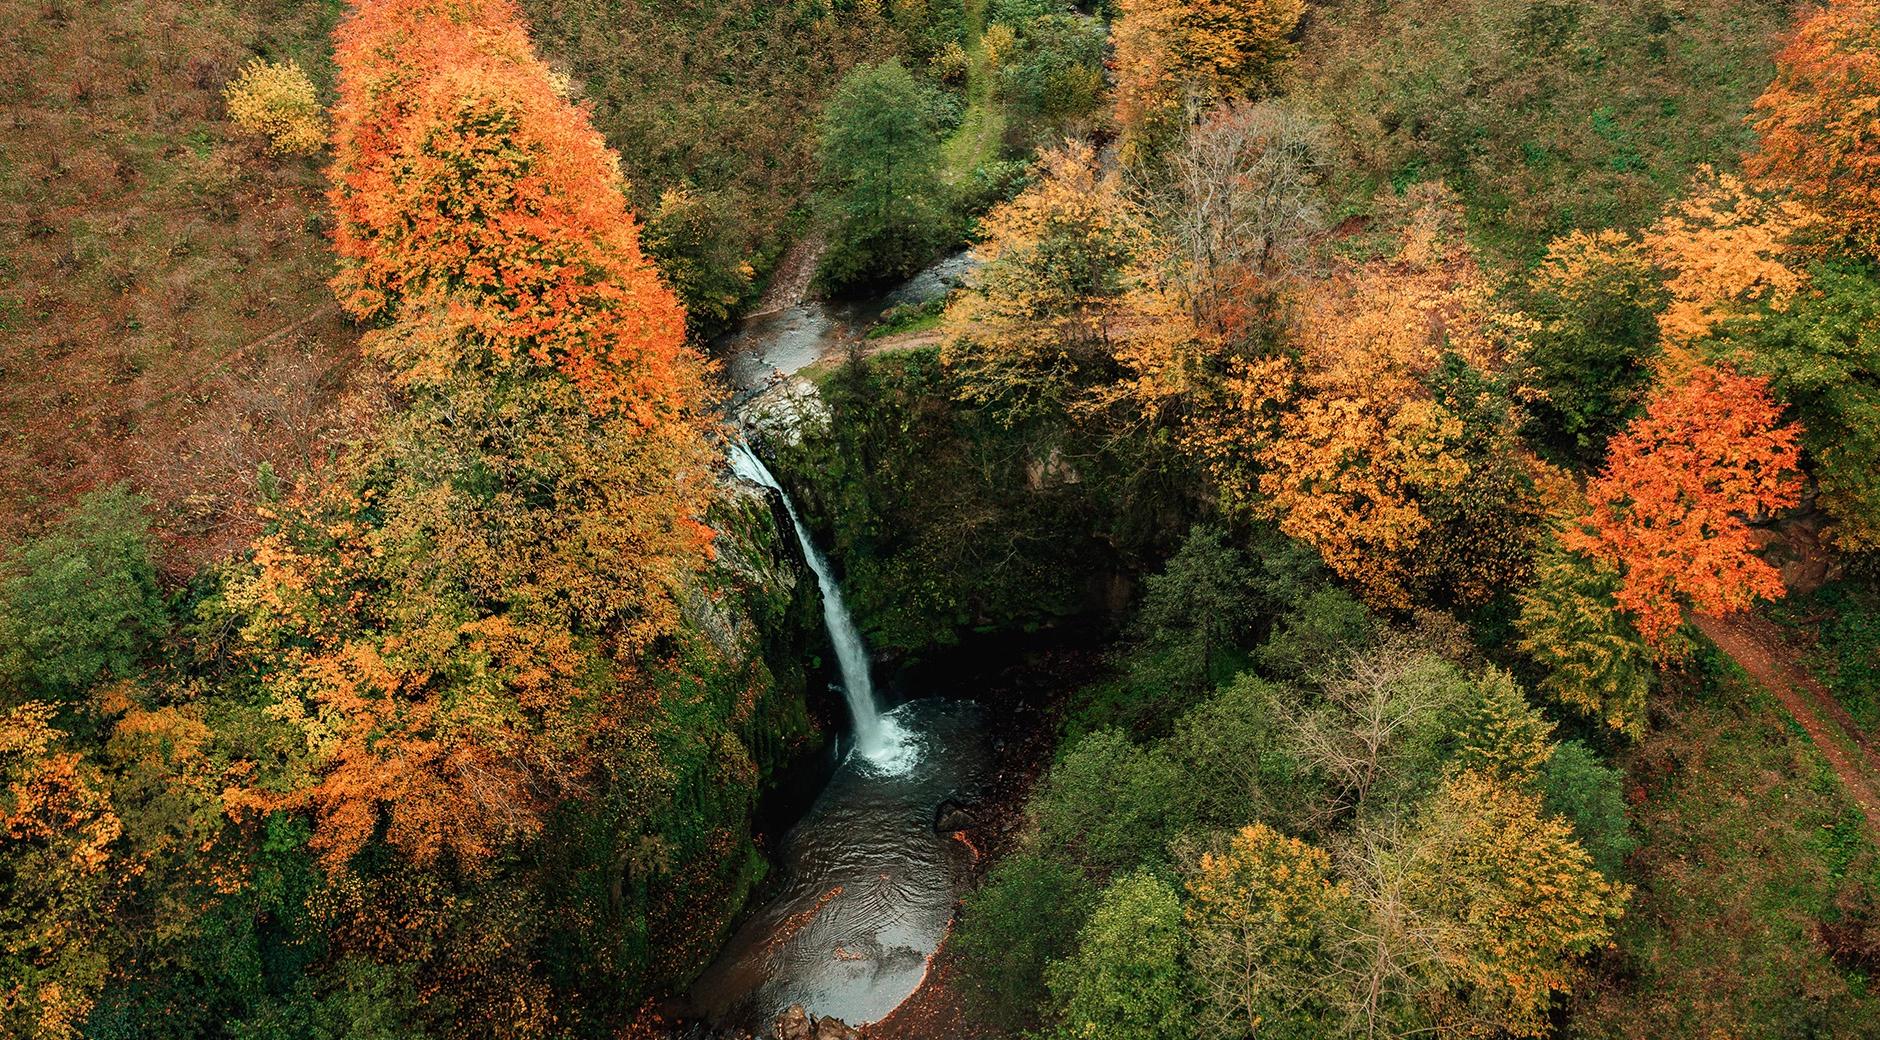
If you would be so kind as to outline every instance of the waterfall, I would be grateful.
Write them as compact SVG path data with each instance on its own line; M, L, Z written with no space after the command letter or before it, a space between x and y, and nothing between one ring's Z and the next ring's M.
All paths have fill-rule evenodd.
M767 467L742 440L732 443L730 455L733 471L739 476L778 492L804 555L818 581L826 629L835 650L843 693L851 714L856 733L856 747L863 757L881 766L902 766L909 750L893 722L883 718L876 703L866 645L855 626L827 562L815 546L790 497Z

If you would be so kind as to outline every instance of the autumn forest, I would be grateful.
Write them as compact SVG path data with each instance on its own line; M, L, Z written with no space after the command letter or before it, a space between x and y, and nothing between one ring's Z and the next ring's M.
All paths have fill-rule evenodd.
M422 1038L1073 1040L1880 1038L1880 0L0 0L0 1036L52 1040L418 1040Z

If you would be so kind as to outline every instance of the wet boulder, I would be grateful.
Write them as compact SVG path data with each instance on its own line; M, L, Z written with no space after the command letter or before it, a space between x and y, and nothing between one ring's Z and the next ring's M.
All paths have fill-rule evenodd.
M815 1040L815 1027L811 1019L801 1005L793 1005L777 1020L774 1030L775 1040Z
M861 1034L859 1030L833 1017L822 1017L817 1020L812 1040L860 1040Z
M936 806L933 825L933 829L936 834L949 834L969 829L978 822L972 805L955 797L945 798Z

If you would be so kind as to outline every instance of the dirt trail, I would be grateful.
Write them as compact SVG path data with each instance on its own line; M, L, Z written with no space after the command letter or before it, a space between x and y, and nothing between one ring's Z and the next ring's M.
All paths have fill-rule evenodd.
M802 303L806 298L820 258L826 247L826 242L821 234L813 233L796 240L789 246L780 260L763 295L750 313L744 316L746 320L777 312Z
M1693 619L1699 629L1783 704L1816 745L1868 819L1876 836L1880 838L1880 800L1871 777L1880 776L1880 754L1873 741L1820 682L1795 664L1796 652L1786 644L1778 627L1765 618L1744 612L1725 616L1699 615Z

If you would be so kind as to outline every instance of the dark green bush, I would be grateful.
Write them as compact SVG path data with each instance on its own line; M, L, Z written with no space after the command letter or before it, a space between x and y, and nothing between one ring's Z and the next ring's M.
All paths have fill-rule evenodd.
M73 511L53 528L15 548L0 563L0 689L10 687L23 696L71 697L100 679L130 675L156 635L167 626L168 610L150 557L151 535L145 500L121 485L82 497Z

